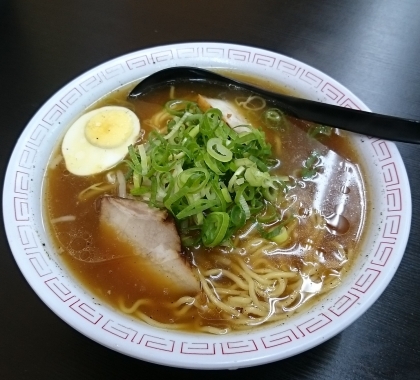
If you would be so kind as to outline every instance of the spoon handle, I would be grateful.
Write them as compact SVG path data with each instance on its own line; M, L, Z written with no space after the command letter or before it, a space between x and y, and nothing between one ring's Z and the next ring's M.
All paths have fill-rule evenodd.
M420 121L407 119L353 109L309 100L286 96L273 98L285 112L302 119L358 133L389 140L420 144Z
M136 98L150 89L164 84L175 83L179 81L186 81L219 83L231 85L249 90L260 95L269 101L274 101L277 107L292 116L309 121L358 133L389 140L420 144L420 121L379 114L313 101L268 91L255 86L226 77L211 71L192 67L173 67L156 72L143 80L130 92L129 97Z

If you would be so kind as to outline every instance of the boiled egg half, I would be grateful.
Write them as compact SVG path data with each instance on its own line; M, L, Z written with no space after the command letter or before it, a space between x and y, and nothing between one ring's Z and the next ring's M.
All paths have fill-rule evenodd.
M83 176L99 173L113 167L121 161L126 155L128 151L128 146L135 143L140 133L140 122L137 116L130 110L124 107L116 106L107 106L89 112L83 115L74 122L65 134L62 145L62 152L67 169L73 174Z

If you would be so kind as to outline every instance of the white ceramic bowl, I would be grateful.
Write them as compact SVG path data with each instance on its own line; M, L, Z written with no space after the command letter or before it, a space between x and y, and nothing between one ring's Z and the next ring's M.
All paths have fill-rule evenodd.
M279 54L251 47L216 43L185 43L151 48L125 55L100 65L75 79L51 97L32 119L24 130L12 154L6 176L3 197L3 208L6 230L12 252L24 276L41 299L59 316L78 331L99 343L132 357L169 366L206 369L236 368L257 365L286 358L312 348L340 332L367 310L383 291L396 271L405 249L411 222L411 196L405 168L395 145L387 141L359 136L353 136L369 173L368 183L372 184L372 222L363 252L342 284L308 312L292 318L286 324L245 333L222 336L202 335L161 330L133 320L116 312L106 305L94 303L91 295L74 280L61 265L43 225L42 214L42 181L47 162L53 148L62 136L64 129L94 101L120 86L139 79L163 68L180 65L231 69L276 81L309 98L352 108L368 109L357 97L330 77L307 65Z

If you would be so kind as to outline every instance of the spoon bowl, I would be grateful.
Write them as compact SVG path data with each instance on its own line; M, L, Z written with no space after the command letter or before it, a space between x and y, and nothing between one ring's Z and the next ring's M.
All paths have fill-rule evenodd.
M156 72L138 83L129 94L129 98L137 98L151 90L157 87L182 81L216 83L238 87L248 90L263 97L268 101L274 103L286 113L295 117L309 121L362 134L389 140L420 144L420 121L373 113L305 99L268 91L253 85L226 77L208 70L192 67L182 66L167 68Z

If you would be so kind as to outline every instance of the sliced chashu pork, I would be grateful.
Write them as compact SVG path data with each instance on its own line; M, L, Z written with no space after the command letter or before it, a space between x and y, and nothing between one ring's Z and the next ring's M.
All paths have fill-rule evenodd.
M210 98L200 95L199 94L197 102L200 109L204 112L211 108L215 108L219 109L222 113L224 121L233 129L238 133L245 132L249 132L249 128L245 127L245 125L250 125L250 122L241 113L237 106L230 102L223 100L218 99Z
M180 291L195 295L200 289L200 284L190 265L181 254L181 242L173 221L166 211L151 208L145 203L136 200L114 197L102 197L100 211L100 223L113 230L117 235L119 239L123 239L132 246L137 254L146 261L149 268L156 272L156 276L162 276Z

